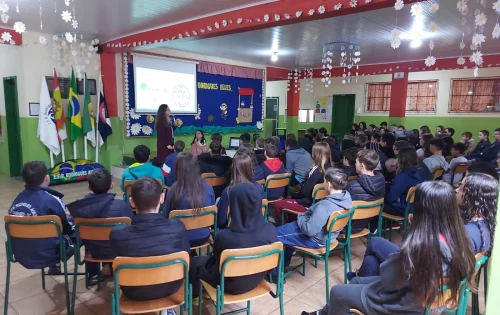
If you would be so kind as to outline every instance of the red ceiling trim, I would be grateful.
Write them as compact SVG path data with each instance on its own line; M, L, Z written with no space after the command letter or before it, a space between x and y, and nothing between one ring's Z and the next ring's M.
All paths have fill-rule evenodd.
M4 33L5 32L10 33L12 37L12 40L16 43L13 45L17 46L21 46L23 42L22 38L22 34L20 34L11 29L1 28L0 29L0 35ZM10 43L4 42L1 40L0 39L0 44L9 44L10 46Z
M266 80L268 81L272 81L287 80L289 71L288 69L279 68L271 67L267 67L266 70Z
M124 52L146 47L151 48L164 41L192 38L207 38L291 24L351 14L394 6L395 0L373 0L368 3L362 0L358 0L356 8L350 7L350 0L283 0L276 2L268 3L233 11L191 21L142 32L105 43L102 48L106 52ZM322 15L317 10L324 5L325 11ZM340 10L335 10L334 6L340 3L342 6ZM309 10L314 10L313 14L309 16ZM268 22L263 18L268 14ZM276 20L275 15L279 15L279 20ZM296 12L302 12L298 17ZM217 22L220 28L215 27ZM289 15L288 20L285 15ZM415 2L424 0L415 0ZM227 25L223 26L225 21Z

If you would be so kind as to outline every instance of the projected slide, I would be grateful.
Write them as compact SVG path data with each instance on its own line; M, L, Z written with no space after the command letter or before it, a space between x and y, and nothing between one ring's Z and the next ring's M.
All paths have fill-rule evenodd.
M141 113L156 113L160 104L168 104L173 114L197 114L196 66L193 64L162 59L154 58L141 57L134 59L135 90L136 108L136 112Z

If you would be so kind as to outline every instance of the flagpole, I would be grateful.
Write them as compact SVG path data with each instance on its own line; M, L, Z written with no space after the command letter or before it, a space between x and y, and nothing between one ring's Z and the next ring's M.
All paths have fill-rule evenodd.
M84 157L86 161L88 158L87 143L87 139L88 138L84 137Z
M75 141L73 143L73 155L75 160L77 159L76 148L76 143L77 139L75 139Z
M61 147L62 157L62 162L65 162L66 161L65 156L64 145L64 141L61 141L60 143Z
M99 75L99 79L97 89L97 98L96 105L97 109L96 116L96 131L95 129L96 135L96 157L95 162L98 163L99 157L99 148L100 150L99 140L100 136L99 135L99 126L98 128L100 117L100 99L102 76L100 72Z
M52 151L49 151L50 159L51 168L55 167L54 166L54 160Z

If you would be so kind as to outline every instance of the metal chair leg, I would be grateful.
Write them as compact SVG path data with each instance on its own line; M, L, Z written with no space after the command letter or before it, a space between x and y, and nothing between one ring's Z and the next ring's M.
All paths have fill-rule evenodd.
M65 288L66 298L67 310L69 315L72 315L72 309L70 301L69 290L68 278L67 263L65 259L62 260L64 260L63 265L64 263L64 274Z
M250 311L251 303L250 301L247 301L247 315L251 315Z
M4 310L4 314L7 315L8 311L8 305L9 293L10 275L10 261L8 257L7 256L7 260L6 279L6 286L5 293Z
M45 289L45 273L43 267L41 271L42 277L42 287L44 291Z
M326 302L328 305L329 301L329 276L328 259L328 255L325 254L325 270L326 288ZM345 278L345 275L344 276Z

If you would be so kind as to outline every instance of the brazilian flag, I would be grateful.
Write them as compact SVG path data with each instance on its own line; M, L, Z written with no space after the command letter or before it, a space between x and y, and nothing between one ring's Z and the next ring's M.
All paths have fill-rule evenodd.
M69 93L68 108L68 114L70 117L70 138L73 143L77 139L83 135L82 128L82 118L81 109L78 97L77 84L74 72L72 68L71 84Z

